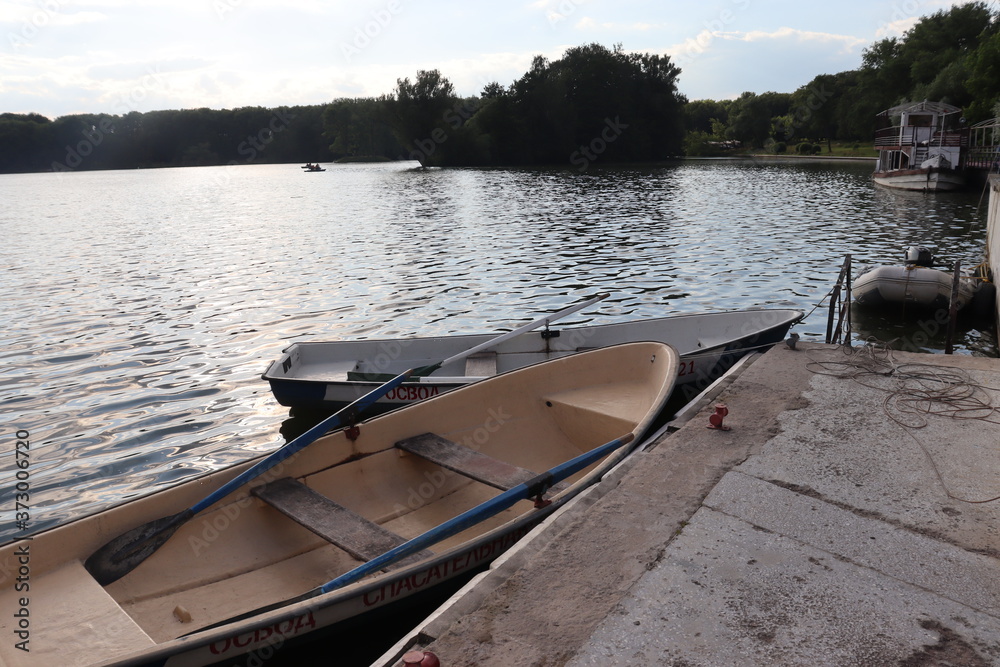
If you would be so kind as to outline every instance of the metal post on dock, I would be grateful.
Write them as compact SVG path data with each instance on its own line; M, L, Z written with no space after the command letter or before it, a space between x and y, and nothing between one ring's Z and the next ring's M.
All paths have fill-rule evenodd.
M851 338L852 326L851 313L852 291L852 259L850 254L846 254L844 266L845 280L845 293L846 293L841 316L841 323L847 323L843 326L844 336L844 343L847 347L851 347Z
M847 254L835 285L831 293L828 318L826 344L839 344L846 315L847 329L845 336L845 344L850 346L850 306L851 290L850 285L851 275L851 255ZM841 291L846 291L846 303L841 303Z
M960 261L955 261L954 268L953 281L949 304L949 316L946 341L945 346L945 354L952 354L958 307L957 300L961 276L960 273Z
M834 341L833 334L836 304L839 302L840 294L840 284L838 280L831 293L831 298L829 307L826 338L826 343L831 345Z

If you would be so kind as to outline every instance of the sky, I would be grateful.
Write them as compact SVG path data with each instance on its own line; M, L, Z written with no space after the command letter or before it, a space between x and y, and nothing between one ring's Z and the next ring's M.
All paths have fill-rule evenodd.
M528 70L534 55L557 61L568 48L593 43L668 56L681 68L677 87L689 100L734 98L745 92L792 92L817 76L859 68L863 49L886 37L900 36L921 17L963 2L943 0L696 0L349 0L0 0L0 112L37 113L53 118L76 113L121 114L165 109L263 107L321 104L342 97L369 97L392 93L399 78L414 78L419 70L440 70L462 96L477 95L488 82L510 85Z

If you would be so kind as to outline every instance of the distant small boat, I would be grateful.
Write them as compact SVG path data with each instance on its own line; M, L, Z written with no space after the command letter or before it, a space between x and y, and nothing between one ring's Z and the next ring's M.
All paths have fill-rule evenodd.
M879 266L863 269L852 285L853 298L856 303L863 306L878 306L886 304L906 304L925 309L949 308L955 272L931 268L935 260L929 249L914 246L907 249L904 265ZM959 281L956 304L959 311L971 303L975 294L976 279L964 274Z
M635 343L555 360L469 386L421 404L320 437L264 474L224 494L225 486L266 457L224 469L0 547L0 603L7 640L0 642L1 665L189 665L266 663L283 643L348 622L360 622L446 582L485 567L540 522L605 475L641 443L670 392L678 370L677 353L661 343ZM174 512L184 521L163 536L165 515Z
M917 103L906 103L884 111L877 117L880 127L875 134L875 147L879 154L873 177L875 184L895 189L925 191L950 191L964 188L966 184L963 161L969 140L968 130L959 121L953 124L949 122L961 109L947 104L924 101Z
M475 381L541 361L626 342L659 341L676 348L681 358L677 389L690 393L690 398L720 376L740 358L753 350L763 350L782 340L790 327L804 316L802 311L790 309L749 309L743 310L685 314L627 322L529 331L472 356L445 365L429 375L407 382L385 396L373 409L384 412L437 395ZM318 410L339 409L393 375L483 344L493 337L490 333L449 336L292 343L263 373L278 403L289 407Z
M310 172L320 172L325 171L325 168L321 168L318 163L314 164L309 163L301 167L304 170Z

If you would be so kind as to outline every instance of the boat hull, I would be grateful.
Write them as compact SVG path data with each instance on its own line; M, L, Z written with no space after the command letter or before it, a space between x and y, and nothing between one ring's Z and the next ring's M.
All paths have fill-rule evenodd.
M312 598L302 595L370 560L279 512L261 489L277 481L299 484L402 539L410 540L491 501L499 491L480 478L399 446L423 433L434 433L497 464L534 476L630 433L639 444L671 390L680 364L675 351L660 343L637 343L607 348L527 367L360 424L358 433L340 430L326 436L181 525L169 540L121 578L102 587L83 564L100 546L132 529L188 508L261 459L211 473L0 548L0 562L15 565L0 569L0 608L18 610L17 563L30 563L30 652L22 652L11 641L0 646L0 664L10 667L45 664L136 664L203 665L232 660L248 653L264 663L281 645L372 610L384 609L492 561L539 522L594 483L629 454L628 445L608 454L549 492L551 504L538 506L524 499L426 547L431 552L407 564L384 564L386 569ZM16 614L0 618L0 629L12 637L19 627Z
M853 282L852 291L855 302L864 306L878 306L888 304L910 305L926 309L949 308L953 281L953 274L930 268L911 265L905 266L880 266L863 273ZM957 297L957 307L960 311L972 301L974 294L974 281L968 277L961 277Z
M623 343L651 340L669 344L679 352L681 360L675 391L690 400L750 351L765 349L782 340L790 327L804 316L801 310L760 309L711 313L699 313L605 325L570 327L549 333L533 331L496 346L496 373L506 372L533 363L575 354L579 351ZM338 410L379 385L375 382L348 379L348 373L365 370L394 374L433 363L491 339L495 334L380 340L294 343L262 373L278 403L291 408L323 411ZM420 381L404 383L377 403L371 414L389 411L437 396L483 377L467 374L465 361L443 368Z
M453 580L473 575L487 566L571 498L564 498L550 506L458 549L454 550L420 566L399 571L341 595L333 595L329 600L292 606L281 613L269 614L266 621L251 621L227 635L218 635L212 642L205 639L180 640L180 645L167 646L109 663L106 667L142 664L161 664L165 667L197 667L230 661L249 654L260 655L262 665L283 645L292 641L309 641L312 633L336 630L338 625L374 613L393 613L394 608Z
M901 170L874 172L873 177L874 182L878 185L889 188L911 191L937 192L942 191L956 191L964 189L966 185L965 177L960 173L952 169L932 168Z

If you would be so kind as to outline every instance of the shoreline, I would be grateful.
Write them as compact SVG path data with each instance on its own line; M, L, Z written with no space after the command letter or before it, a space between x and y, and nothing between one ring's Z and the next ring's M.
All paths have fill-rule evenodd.
M806 161L847 161L870 162L874 163L878 159L875 157L855 156L817 155L801 155L749 154L717 158L702 158L692 157L683 159L733 159L756 160L766 159L771 160Z

